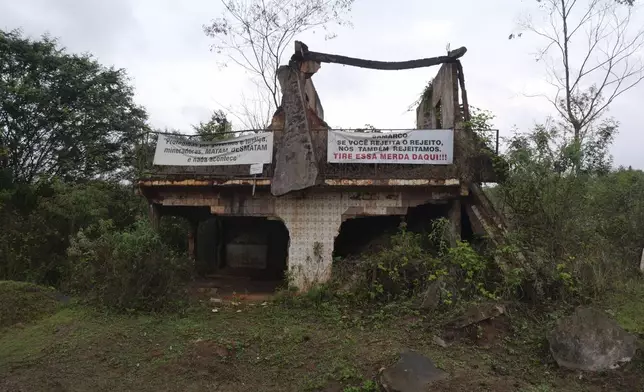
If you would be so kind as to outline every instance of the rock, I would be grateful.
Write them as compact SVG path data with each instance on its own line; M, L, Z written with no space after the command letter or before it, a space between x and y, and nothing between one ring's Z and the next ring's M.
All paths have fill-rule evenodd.
M418 353L411 351L407 351L402 353L399 361L394 365L383 370L380 374L380 382L383 388L387 392L413 392L426 391L429 386L435 382L446 379L449 375L442 370L438 369L430 359Z
M448 345L445 341L445 340L437 336L433 336L432 342L433 340L434 344L438 345L439 347L446 348L448 347Z
M448 327L458 329L464 328L470 325L479 323L485 320L500 316L505 313L505 308L503 305L492 303L485 303L473 305L468 308L461 314L447 324Z
M637 349L637 343L636 338L625 331L613 320L602 312L591 308L578 308L572 315L561 319L548 337L551 353L558 364L563 367L573 369L589 371L602 371L616 368L622 363L630 361Z
M355 292L357 288L361 281L361 275L356 272L355 272L349 277L348 277L344 283L337 291L340 294L344 294L348 293Z
M428 288L421 294L420 298L419 309L431 311L436 309L440 303L441 295L441 289L442 283L439 279L429 284Z
M311 187L316 184L318 175L318 167L313 146L304 93L305 78L303 73L290 66L282 66L278 69L277 74L282 90L282 107L285 114L284 133L280 143L276 149L274 174L271 183L271 193L275 196L280 196L290 192Z

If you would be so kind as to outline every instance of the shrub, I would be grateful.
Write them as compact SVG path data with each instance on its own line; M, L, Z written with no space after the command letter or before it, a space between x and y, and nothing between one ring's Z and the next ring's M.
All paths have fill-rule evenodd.
M159 234L167 245L174 251L181 254L188 254L188 237L187 235L190 231L190 223L184 218L176 216L165 216L161 218L159 228Z
M121 229L131 226L139 215L144 211L141 197L135 195L131 187L109 182L96 181L79 184L68 184L57 182L34 185L19 185L11 189L0 191L0 222L2 226L0 233L0 279L13 280L23 280L57 286L66 271L66 251L69 245L69 239L79 230L96 223L102 219L112 219L115 227Z
M506 157L511 166L507 181L490 190L494 199L506 214L511 225L511 243L527 256L526 262L513 271L520 272L513 278L522 280L523 295L532 301L559 300L576 302L600 297L635 274L644 240L644 171L619 168L613 171L606 170L606 158L602 155L577 169L571 165L567 145L557 146L556 136L538 128L533 134L515 136L511 141Z
M354 287L359 297L363 296L370 300L387 300L409 298L420 294L433 284L439 284L443 304L450 304L457 300L484 297L494 297L494 288L488 288L486 282L492 282L491 278L496 272L485 259L465 241L458 241L451 247L445 235L448 221L443 218L434 222L432 229L428 236L408 231L404 222L397 233L391 237L391 246L370 255L364 255L362 260L356 264L353 276L363 280Z
M72 291L91 303L119 310L133 310L156 311L177 303L182 298L185 291L185 284L189 279L193 264L186 258L178 255L168 247L146 221L138 221L130 230L116 230L111 221L100 221L98 225L91 226L88 230L81 230L72 240L68 252L70 267L67 285Z

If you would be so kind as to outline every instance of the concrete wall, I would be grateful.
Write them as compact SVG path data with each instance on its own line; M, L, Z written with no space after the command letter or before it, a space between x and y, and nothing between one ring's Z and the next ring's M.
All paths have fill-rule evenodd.
M176 206L210 206L211 214L225 216L261 216L282 219L289 232L290 240L288 254L288 271L293 280L292 283L301 289L306 290L313 284L326 281L330 278L334 240L338 234L342 221L359 216L376 215L403 215L407 213L407 208L440 200L458 197L459 187L444 187L432 190L423 189L403 191L390 190L334 191L316 191L286 195L281 197L274 197L266 190L261 190L254 197L239 191L226 194L213 194L209 195L202 191L180 194L175 191L160 191L155 199L161 204Z

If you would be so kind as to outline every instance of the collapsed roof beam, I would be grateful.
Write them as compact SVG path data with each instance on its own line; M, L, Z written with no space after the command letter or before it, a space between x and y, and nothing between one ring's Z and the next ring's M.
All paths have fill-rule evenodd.
M309 51L307 45L299 41L295 41L295 53L290 60L299 61L312 61L320 63L333 63L365 68L383 70L401 70L428 67L445 63L454 62L465 54L467 50L464 46L449 52L447 56L441 56L414 60L395 62L390 62L367 60L338 55Z

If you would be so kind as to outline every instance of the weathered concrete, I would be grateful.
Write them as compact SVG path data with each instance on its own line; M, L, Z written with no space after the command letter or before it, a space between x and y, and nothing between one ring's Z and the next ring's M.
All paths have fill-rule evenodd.
M194 206L208 206L212 214L220 216L245 216L268 217L282 220L288 229L290 239L288 255L288 268L294 279L293 284L304 289L316 283L327 281L331 275L332 256L334 241L344 220L371 215L403 215L407 213L408 208L458 197L459 187L457 181L455 186L444 186L437 188L418 187L418 189L384 191L371 189L350 191L331 189L323 191L318 188L305 194L289 194L276 198L269 194L265 188L258 188L254 197L245 192L216 192L213 188L181 193L161 186L152 199L161 206ZM209 230L214 233L215 228L200 227L200 230ZM209 259L216 258L214 253L203 256ZM203 236L198 240L207 241Z
M380 375L380 382L384 390L388 392L414 392L427 391L429 386L438 381L446 379L449 375L442 370L438 369L430 359L418 353L412 351L408 351L401 354L400 360L394 365L382 371Z
M281 144L277 146L277 153L274 158L276 162L271 188L272 195L281 196L293 191L300 190L314 186L318 178L318 168L311 136L310 126L307 116L307 104L305 98L304 86L305 80L304 74L290 66L283 66L278 69L278 76L281 86L283 95L282 102L282 109L285 115L284 132Z
M206 215L227 216L256 216L282 220L290 233L288 264L294 284L303 289L330 278L334 239L343 220L366 215L405 215L409 207L432 202L453 203L450 213L452 240L460 238L461 205L468 214L476 232L492 231L497 225L492 209L480 202L480 198L487 199L471 185L478 182L497 182L498 176L488 154L482 152L472 133L462 127L463 114L459 104L459 78L463 71L454 63L443 64L433 80L432 89L423 97L418 113L418 128L454 128L454 165L335 164L326 162L328 131L329 127L324 121L324 112L311 78L320 68L317 61L299 61L296 55L288 66L279 67L278 76L283 93L282 104L276 111L269 130L274 133L273 160L257 178L250 178L249 165L156 167L154 173L138 182L142 193L152 205L161 207L164 214L186 215L179 210L192 210L198 215L205 209ZM222 233L216 226L206 221L196 234L197 244ZM225 249L216 249L206 256L217 263ZM154 223L159 211L151 208L151 217ZM193 244L198 256L202 247ZM304 49L296 43L296 54ZM257 193L250 193L250 186L257 189ZM198 216L201 222L209 217Z
M602 371L616 368L622 363L630 361L637 351L637 343L636 338L625 331L613 320L602 312L591 308L578 308L571 316L561 319L548 337L551 353L559 365L566 368L590 371Z

